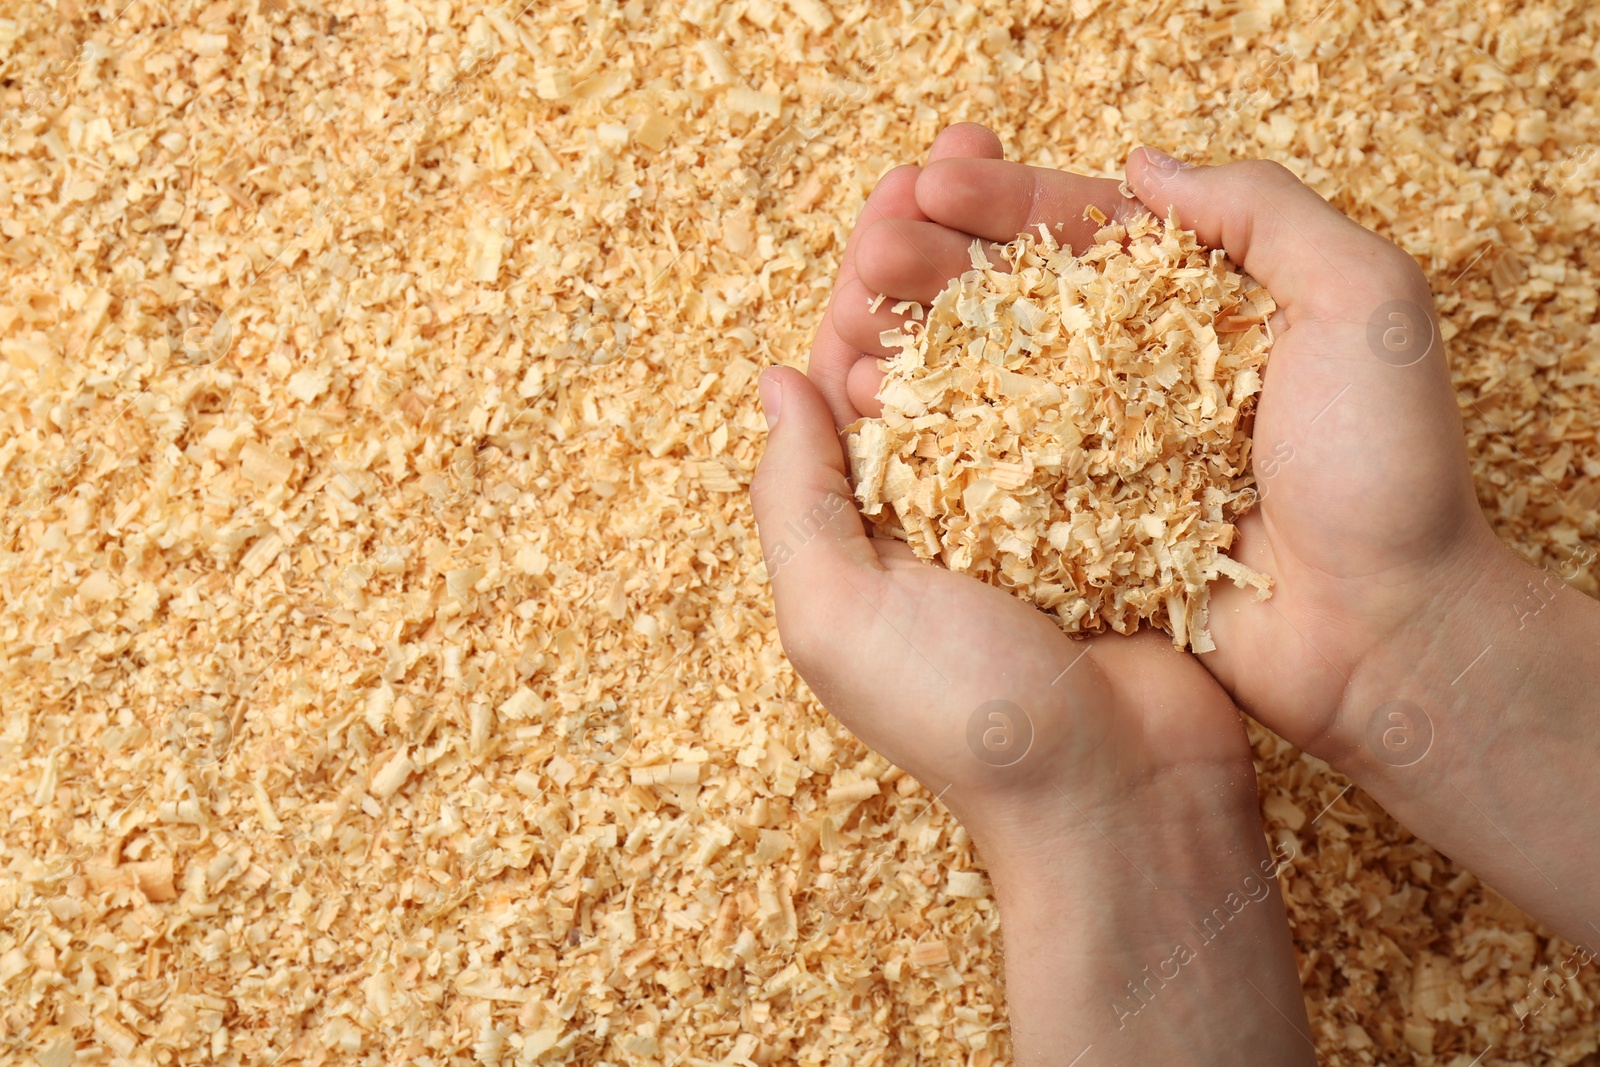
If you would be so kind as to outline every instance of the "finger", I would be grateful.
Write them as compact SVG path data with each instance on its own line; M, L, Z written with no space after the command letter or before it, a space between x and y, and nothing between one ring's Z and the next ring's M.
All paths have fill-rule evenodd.
M1005 156L1001 143L997 135L987 127L977 123L963 122L946 127L936 138L930 150L929 161L960 157L1001 159Z
M1043 222L1061 244L1080 250L1091 244L1100 224L1084 219L1084 210L1092 203L1110 219L1123 219L1145 208L1121 194L1116 181L991 159L944 159L930 163L918 177L915 189L917 204L927 218L942 225L993 241L1006 242Z
M866 357L861 349L839 337L830 314L824 317L811 347L807 375L816 391L824 400L839 430L858 419L865 413L855 404L849 382L858 365L873 365L876 359ZM853 279L850 285L859 286ZM839 296L836 287L835 300Z
M877 359L862 359L852 366L847 383L848 393L852 404L864 417L880 418L884 410L877 396L886 373L879 368Z
M879 293L870 289L860 279L853 279L837 288L831 310L832 321L839 338L861 358L864 354L874 359L888 357L894 350L882 345L880 336L883 331L901 327L908 318L904 313L896 314L892 309L898 301L887 296L880 303L876 299ZM870 308L874 302L878 303L877 311Z
M831 605L856 602L849 589L866 590L882 572L852 500L843 453L831 413L814 384L793 368L777 367L764 371L760 381L761 400L770 425L767 443L749 491L785 643L789 645L791 627L825 626Z
M886 294L888 301L913 300L926 305L953 279L971 269L970 247L973 236L935 223L903 219L890 219L874 223L861 237L856 254L858 278L869 291ZM1002 263L996 245L987 242L990 262Z
M1129 155L1127 181L1142 203L1163 218L1174 209L1181 225L1194 230L1201 243L1225 250L1234 262L1266 287L1293 322L1295 308L1313 305L1343 308L1383 267L1394 268L1421 277L1416 265L1402 250L1348 218L1278 163L1253 159L1214 167L1187 165L1147 146Z
M833 319L835 308L856 278L855 254L864 229L875 221L892 217L925 221L925 217L916 206L914 188L920 168L908 165L892 169L880 179L865 203L843 253L828 310L812 347L807 371L840 427L860 417L848 399L847 382L851 366L863 356L863 350L842 341Z
M888 219L907 219L926 222L926 216L916 204L915 187L921 168L908 164L894 167L880 179L865 202L850 236L841 260L839 281L854 277L856 270L856 253L864 232L875 223Z

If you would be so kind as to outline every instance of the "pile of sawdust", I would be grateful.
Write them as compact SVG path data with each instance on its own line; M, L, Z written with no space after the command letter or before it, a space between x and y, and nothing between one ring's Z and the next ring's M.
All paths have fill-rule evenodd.
M852 425L849 446L857 496L867 517L926 558L1015 592L1050 612L1066 632L1135 631L1142 619L1166 629L1178 647L1215 648L1205 627L1209 582L1223 575L1270 593L1270 579L1227 556L1238 516L1255 504L1246 425L1262 383L1274 304L1263 288L1231 269L1222 251L1201 249L1193 233L1144 213L1123 226L1093 212L1101 226L1093 246L1075 257L1040 226L1040 241L1025 233L1001 251L1012 270L998 270L974 242L971 270L942 290L922 320L885 334L884 343L899 347L879 392L884 415Z
M764 364L803 365L847 234L874 182L956 120L992 123L1016 160L1112 176L1141 142L1202 162L1268 155L1419 258L1435 285L1482 503L1503 537L1553 571L1590 557L1600 498L1600 203L1599 7L1567 2L1516 8L1448 0L1396 12L1361 3L1116 5L1097 0L997 5L747 0L739 4L431 3L402 0L61 0L9 8L0 19L0 514L0 792L0 1061L47 1064L711 1064L1009 1062L996 914L970 840L941 802L831 721L782 656L745 489L766 435L754 385ZM1329 768L1256 731L1263 806L1291 912L1316 1046L1329 1063L1574 1064L1596 1049L1597 968L1570 968L1572 950L1396 824ZM1597 570L1584 561L1573 582L1594 594Z

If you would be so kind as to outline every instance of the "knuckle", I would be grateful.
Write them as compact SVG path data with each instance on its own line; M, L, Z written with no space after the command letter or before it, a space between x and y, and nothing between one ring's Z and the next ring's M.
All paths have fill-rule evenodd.
M875 313L868 311L864 282L861 300L836 301L829 313L836 333L845 342L864 352L874 352L879 350L879 335L882 328L875 319Z
M922 168L915 164L901 164L887 171L872 190L874 194L903 186L911 186Z
M1360 287L1368 301L1380 304L1401 297L1424 307L1432 307L1432 294L1425 274L1417 260L1402 248L1388 239L1371 231L1364 230L1358 246L1364 270L1364 279Z
M1250 181L1277 187L1301 184L1299 178L1280 162L1268 159L1249 159L1232 165L1239 169L1239 173Z
M899 245L893 238L896 234L887 219L879 219L870 224L862 233L856 256L857 276L869 287L874 287L893 267Z
M1404 284L1413 290L1425 293L1430 292L1424 272L1419 262L1406 250L1389 239L1377 236L1379 261L1386 271L1391 272L1395 280Z
M888 171L875 183L858 218L858 224L874 213L882 214L886 203L912 198L921 167L914 164L901 164Z

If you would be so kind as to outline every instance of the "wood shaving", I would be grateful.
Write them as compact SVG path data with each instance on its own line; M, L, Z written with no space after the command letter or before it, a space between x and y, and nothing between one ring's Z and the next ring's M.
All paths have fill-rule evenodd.
M996 124L1010 159L1115 178L1137 144L1160 145L1200 164L1268 156L1420 260L1433 283L1482 508L1516 551L1594 595L1600 499L1599 7L1439 1L1394 13L1370 3L1120 5L1097 0L895 6L762 0L733 4L418 4L411 0L216 0L103 4L11 4L0 19L0 233L7 295L0 302L0 670L8 700L0 720L0 1060L32 1066L365 1063L546 1065L1011 1063L993 894L959 898L983 863L945 806L834 723L783 656L746 493L766 432L754 386L767 364L803 367L849 232L876 183L955 121ZM1270 836L1293 850L1283 874L1316 1047L1329 1064L1593 1064L1600 1024L1600 969L1403 829L1345 780L1251 724ZM367 786L401 755L417 767L386 801ZM191 749L170 723L191 704L211 730Z
M884 333L884 343L898 348L879 392L884 415L852 425L847 443L861 510L885 533L907 541L918 555L1014 592L1045 610L1069 633L1134 632L1143 621L1162 627L1180 648L1213 649L1206 623L1209 582L1223 576L1269 596L1272 580L1226 555L1236 536L1235 520L1256 502L1247 431L1272 338L1266 320L1276 306L1263 288L1232 269L1223 252L1201 248L1192 232L1142 213L1126 224L1101 225L1094 245L1075 257L1042 226L1002 249L1008 269L997 268L974 241L970 270L939 293L925 321Z

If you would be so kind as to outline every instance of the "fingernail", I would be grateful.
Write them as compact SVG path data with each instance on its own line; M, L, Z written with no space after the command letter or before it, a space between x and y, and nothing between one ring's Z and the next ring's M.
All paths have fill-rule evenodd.
M777 424L782 402L782 390L781 383L767 373L763 373L758 380L758 385L760 400L769 430Z
M1172 171L1190 168L1189 164L1159 149L1146 145L1141 148L1150 163L1168 171Z

